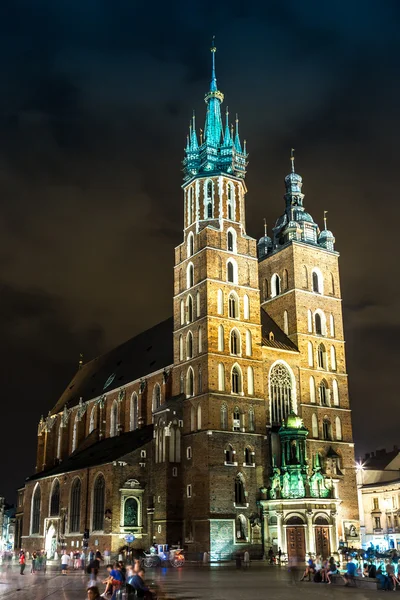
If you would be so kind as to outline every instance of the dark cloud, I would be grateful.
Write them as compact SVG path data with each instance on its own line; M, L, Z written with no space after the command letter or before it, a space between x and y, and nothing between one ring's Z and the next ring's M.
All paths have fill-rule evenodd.
M33 467L35 450L33 424L53 405L76 366L80 351L90 358L171 314L173 249L180 241L182 228L181 163L188 122L194 108L200 127L205 117L204 95L209 81L209 47L212 34L217 36L217 76L233 119L236 111L250 152L247 211L248 232L255 237L261 234L264 215L271 226L283 209L283 179L289 167L289 148L296 147L298 171L303 175L306 207L320 224L325 209L340 252L348 362L358 451L397 441L395 427L386 423L394 411L397 388L393 377L399 324L399 288L396 244L399 215L397 196L397 141L399 137L398 23L400 8L395 0L333 3L287 1L215 3L211 13L202 3L174 2L157 7L124 1L6 1L0 5L0 68L3 85L0 100L0 305L4 342L0 354L4 375L3 390L9 426L0 443L3 456L12 446L17 466L3 487L9 498ZM376 418L378 400L381 420ZM14 439L17 425L20 439Z

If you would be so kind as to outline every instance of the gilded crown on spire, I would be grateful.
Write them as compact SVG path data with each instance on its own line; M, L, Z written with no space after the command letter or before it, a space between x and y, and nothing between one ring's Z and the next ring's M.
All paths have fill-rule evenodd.
M239 133L239 121L236 116L236 129L235 136L230 133L229 122L229 112L226 113L226 123L224 131L221 115L221 105L224 99L223 93L218 90L217 84L215 60L216 52L215 40L213 36L212 45L210 49L212 57L212 67L210 88L205 97L207 108L204 132L200 129L200 146L198 145L194 117L191 123L188 143L185 150L185 157L183 162L184 180L189 180L194 177L214 173L223 173L230 174L236 177L245 178L247 162L246 146L242 149Z

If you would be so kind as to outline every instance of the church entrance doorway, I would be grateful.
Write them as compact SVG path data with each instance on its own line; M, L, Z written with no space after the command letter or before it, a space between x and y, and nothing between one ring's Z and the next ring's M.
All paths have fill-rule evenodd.
M325 559L329 558L330 554L330 550L329 527L328 528L329 522L327 518L323 516L320 516L315 519L315 540L316 556L321 555Z
M287 545L287 551L289 564L295 562L304 562L306 553L305 540L305 530L303 522L300 517L293 517L288 520L286 529Z

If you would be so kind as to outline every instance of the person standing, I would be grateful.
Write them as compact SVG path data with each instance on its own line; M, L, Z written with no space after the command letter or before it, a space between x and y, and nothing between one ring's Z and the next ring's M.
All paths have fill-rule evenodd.
M67 575L68 566L69 560L69 555L68 555L65 550L61 557L61 567L62 575Z
M279 546L277 556L278 558L278 562L280 566L281 564L282 551L280 547Z
M32 560L31 573L35 575L36 569L37 554L35 550L32 554Z
M21 551L19 559L20 569L20 575L24 575L24 572L26 564L25 554L24 551Z
M84 549L83 548L80 557L81 563L81 567L83 571L84 572L85 572L86 564L86 554Z

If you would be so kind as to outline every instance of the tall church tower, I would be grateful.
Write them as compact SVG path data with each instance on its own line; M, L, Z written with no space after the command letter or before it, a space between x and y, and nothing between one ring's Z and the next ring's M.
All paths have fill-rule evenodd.
M245 203L246 143L242 147L237 117L235 128L230 126L228 109L225 115L225 127L221 117L222 92L218 90L215 67L216 47L211 47L212 69L210 88L204 98L207 108L204 131L197 135L194 115L191 122L184 160L184 239L175 252L174 293L174 394L185 394L182 451L184 502L184 538L193 551L208 548L215 553L224 551L224 539L249 541L251 534L250 516L257 513L256 494L248 492L262 485L260 465L265 429L265 418L261 350L260 303L256 241L246 234ZM256 543L261 543L258 531Z
M339 255L334 248L335 236L326 228L326 213L322 232L304 207L304 195L302 191L302 177L295 172L294 154L292 150L291 171L285 178L285 211L275 224L272 240L267 234L258 242L261 305L286 334L299 350L297 411L309 433L307 440L307 450L310 465L316 459L321 462L324 473L334 481L336 488L336 497L341 499L337 520L339 535L345 537L345 523L358 518L354 464L354 453L346 365L338 259ZM273 446L282 420L287 417L291 407L272 404L268 420Z

